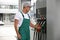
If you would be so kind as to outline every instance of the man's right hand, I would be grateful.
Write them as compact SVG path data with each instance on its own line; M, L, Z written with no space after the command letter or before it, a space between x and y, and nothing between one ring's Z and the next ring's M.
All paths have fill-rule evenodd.
M21 35L18 33L17 35L18 39L21 39Z

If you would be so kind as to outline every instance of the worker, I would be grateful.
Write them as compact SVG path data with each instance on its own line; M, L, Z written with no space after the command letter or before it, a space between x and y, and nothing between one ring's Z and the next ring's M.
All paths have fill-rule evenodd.
M21 11L18 12L20 13L16 13L14 22L14 26L17 34L17 38L20 40L30 40L30 28L28 27L32 26L31 27L39 29L40 28L35 27L35 25L33 25L30 21L30 17L28 13L31 7L31 4L27 3L24 3L23 6L23 10Z

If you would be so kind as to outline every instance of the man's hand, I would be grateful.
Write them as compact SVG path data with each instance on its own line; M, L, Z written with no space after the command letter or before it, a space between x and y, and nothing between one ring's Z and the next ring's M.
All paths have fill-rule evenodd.
M41 30L41 25L40 24L36 24L35 26L35 30L38 32L42 31Z
M39 24L33 25L30 21L30 26L37 29L41 29L41 25Z
M36 24L35 27L37 29L41 29L41 25L40 24Z
M18 33L17 35L18 39L21 39L21 35Z
M36 29L41 29L41 27L36 27Z

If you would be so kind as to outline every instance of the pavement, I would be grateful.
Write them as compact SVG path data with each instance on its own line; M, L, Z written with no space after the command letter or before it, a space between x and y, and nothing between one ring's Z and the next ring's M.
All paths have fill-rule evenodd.
M4 26L0 25L0 40L17 40L16 33L13 25L2 25ZM30 40L34 40L33 39L34 30L33 32L31 29L34 29L30 27L30 35Z

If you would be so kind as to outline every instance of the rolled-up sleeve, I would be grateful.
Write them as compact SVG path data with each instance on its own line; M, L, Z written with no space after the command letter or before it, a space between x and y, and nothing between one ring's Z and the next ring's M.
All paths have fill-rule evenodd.
M23 20L22 14L20 12L15 14L15 18L13 19L17 19L19 22L18 21L18 26L19 28L22 24Z
M15 19L19 20L20 19L20 15L21 14L17 13L16 12L15 16L14 20Z

